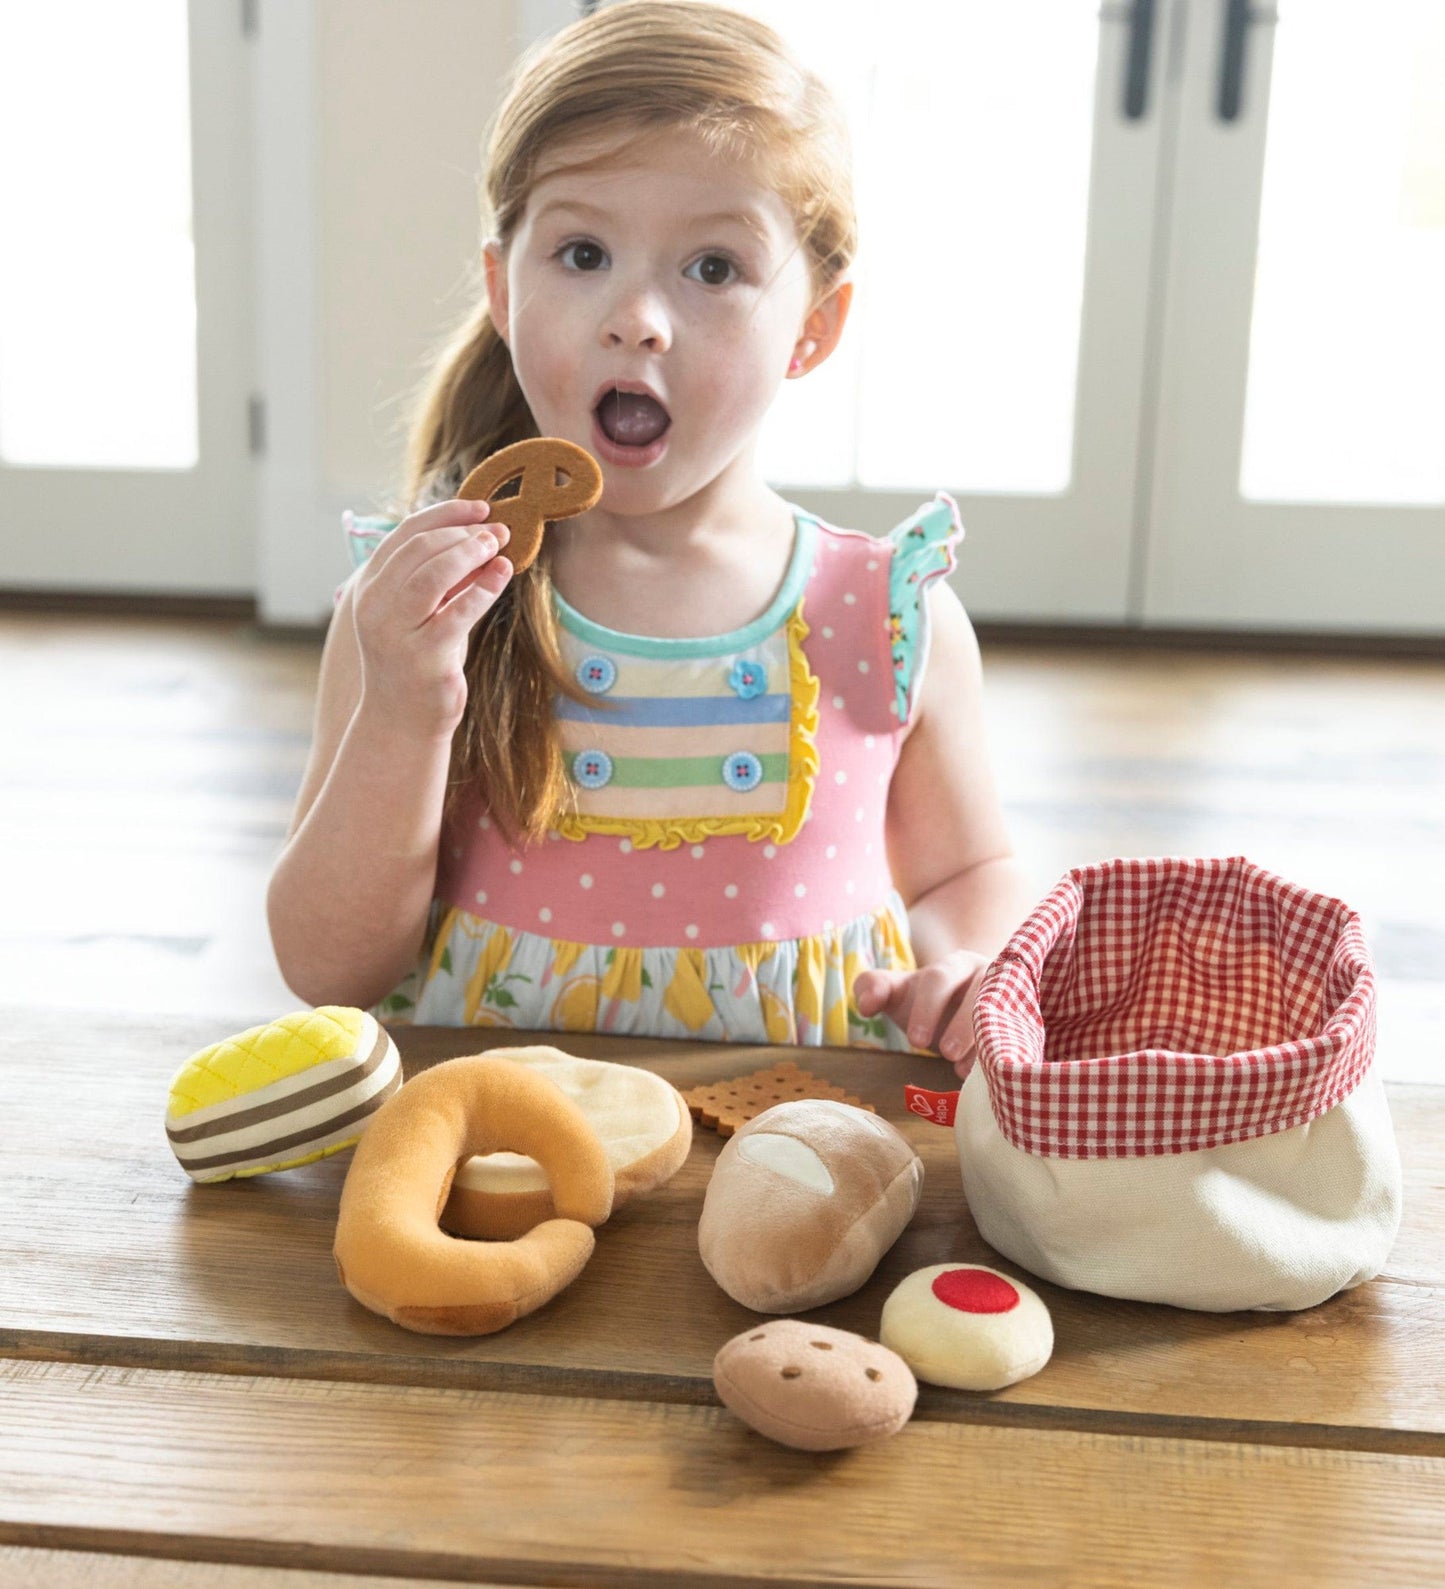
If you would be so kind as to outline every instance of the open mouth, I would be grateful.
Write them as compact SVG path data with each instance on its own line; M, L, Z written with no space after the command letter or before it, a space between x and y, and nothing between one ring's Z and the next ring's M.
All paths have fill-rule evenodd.
M641 454L656 444L670 427L671 419L665 408L653 397L645 393L623 391L613 388L605 393L594 410L597 425L602 433L615 447Z

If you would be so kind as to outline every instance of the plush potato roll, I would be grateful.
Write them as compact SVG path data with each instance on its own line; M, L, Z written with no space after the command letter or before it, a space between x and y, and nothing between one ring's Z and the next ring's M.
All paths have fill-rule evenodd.
M729 1139L718 1159L706 1195L699 1227L699 1247L703 1262L719 1285L735 1300L761 1313L787 1313L808 1309L850 1294L865 1282L912 1217L921 1193L924 1165L909 1143L891 1124L862 1109L829 1100L804 1099L777 1105L752 1119Z

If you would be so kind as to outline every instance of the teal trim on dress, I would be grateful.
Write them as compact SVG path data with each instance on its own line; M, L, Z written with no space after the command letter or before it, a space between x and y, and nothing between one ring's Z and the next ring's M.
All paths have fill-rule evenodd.
M370 557L385 537L394 530L401 521L377 515L359 515L348 510L342 514L342 523L353 571L362 566Z
M895 683L895 711L900 724L907 723L917 681L922 673L928 649L929 629L925 592L928 584L956 568L955 548L964 533L953 498L940 491L935 498L889 532L888 537L894 548L889 571L889 624Z
M559 621L571 634L603 650L647 657L676 659L720 656L743 651L761 642L783 625L797 605L813 564L817 537L817 523L800 508L789 502L796 524L794 547L782 586L765 612L746 626L723 635L699 638L668 638L636 635L611 629L591 621L570 605L554 587L554 600Z

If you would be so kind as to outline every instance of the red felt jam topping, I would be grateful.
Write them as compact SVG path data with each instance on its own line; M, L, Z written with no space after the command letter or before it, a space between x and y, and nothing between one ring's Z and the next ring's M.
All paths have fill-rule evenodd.
M932 1283L932 1291L940 1302L959 1311L971 1313L1006 1313L1019 1303L1019 1292L1006 1279L988 1271L975 1268L949 1269L936 1277Z

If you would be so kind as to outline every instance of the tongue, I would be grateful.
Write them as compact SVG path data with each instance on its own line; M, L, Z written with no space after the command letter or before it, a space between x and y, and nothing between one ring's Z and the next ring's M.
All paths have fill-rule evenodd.
M655 440L669 425L670 419L665 410L652 398L643 394L623 393L613 390L605 395L597 409L600 426L611 441L624 445L644 446Z

